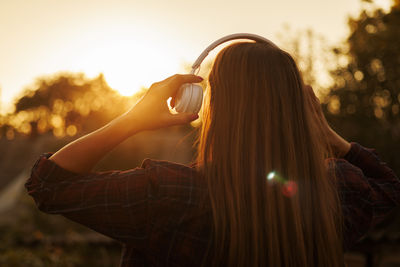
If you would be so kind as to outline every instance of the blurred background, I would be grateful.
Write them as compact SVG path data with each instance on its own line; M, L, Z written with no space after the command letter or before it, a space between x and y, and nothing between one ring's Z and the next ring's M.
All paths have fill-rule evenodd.
M303 73L305 81L313 86L321 100L326 115L333 128L350 141L356 141L365 146L376 148L381 157L399 174L400 168L400 0L270 1L217 1L205 0L198 2L175 0L126 1L122 0L106 1L79 0L61 1L42 0L32 1L15 0L0 2L0 266L118 266L121 249L120 244L58 216L46 215L37 210L24 188L32 166L41 153L55 151L74 139L102 126L128 109L143 95L151 84L175 73L187 73L192 63L208 44L225 35L238 32L256 33L270 39L295 57ZM200 120L189 125L138 134L120 145L99 163L95 170L128 169L139 166L145 158L163 159L183 163L191 163L195 155L194 143ZM400 266L400 212L396 210L386 220L363 239L345 258L349 266ZM206 76L213 58L223 46L212 52L202 67L201 75Z

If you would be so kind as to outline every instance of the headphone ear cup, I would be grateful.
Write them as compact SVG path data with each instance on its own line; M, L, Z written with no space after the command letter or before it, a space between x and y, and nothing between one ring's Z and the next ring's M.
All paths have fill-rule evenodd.
M191 105L192 109L191 112L197 114L200 110L202 105L203 99L203 89L200 85L194 84L192 89L193 91L193 93L191 101Z
M191 89L187 87L190 84L183 84L178 91L176 96L175 103L175 110L179 113L183 113L186 109L186 107L188 103L188 91Z
M178 92L176 96L176 101L175 110L179 113L198 113L201 107L203 96L203 90L201 86L196 84L185 84L184 83L178 91Z

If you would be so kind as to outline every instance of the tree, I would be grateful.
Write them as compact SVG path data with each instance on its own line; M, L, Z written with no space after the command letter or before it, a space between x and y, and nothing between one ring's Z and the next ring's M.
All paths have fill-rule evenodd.
M349 19L349 25L351 32L344 46L334 49L337 58L338 67L331 72L335 82L323 100L326 113L331 125L348 139L362 143L366 146L375 147L386 161L399 173L400 169L400 159L397 154L400 150L400 33L400 0L395 0L390 11L386 13L375 6L371 1L358 17Z
M331 81L328 70L334 56L331 52L331 47L326 39L323 35L317 33L311 29L294 30L288 25L284 25L283 29L277 35L279 46L290 53L294 58L298 66L302 73L303 79L305 83L312 86L319 94L322 93L327 86Z
M25 135L34 136L51 131L57 137L62 137L66 135L74 136L78 131L87 131L92 130L101 126L126 110L131 105L133 98L122 97L107 85L102 74L93 79L86 78L83 74L63 73L48 77L43 77L37 80L34 85L27 89L15 103L15 112L4 117L1 129L9 139L14 137L14 132Z

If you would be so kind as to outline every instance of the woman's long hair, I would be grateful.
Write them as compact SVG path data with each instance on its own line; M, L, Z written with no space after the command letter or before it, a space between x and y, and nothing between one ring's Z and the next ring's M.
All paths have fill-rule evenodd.
M317 124L313 122L307 107L302 78L294 60L288 53L276 47L263 43L240 42L226 47L218 55L209 74L209 86L207 90L203 114L203 124L199 138L198 159L199 167L207 182L213 218L213 265L242 266L343 266L342 235L342 215L334 179L328 176L324 162L327 152L326 143Z

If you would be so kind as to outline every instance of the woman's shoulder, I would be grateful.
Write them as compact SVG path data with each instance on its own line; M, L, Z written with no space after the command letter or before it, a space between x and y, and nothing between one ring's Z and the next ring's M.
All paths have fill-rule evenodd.
M331 158L326 160L328 173L336 176L339 186L348 187L357 187L358 189L371 190L371 184L377 183L380 184L390 183L397 186L399 182L398 178L391 168L384 162L380 158L376 150L364 147L357 143L353 142L351 144L351 148L347 154L342 158Z
M329 174L334 175L341 201L346 231L344 236L345 240L345 247L349 248L366 233L379 223L396 207L400 205L400 181L393 171L386 163L382 161L374 149L366 148L356 143L352 143L351 149L343 158L327 160Z
M168 175L181 176L185 176L189 175L190 176L197 175L197 170L195 164L186 164L174 162L172 161L155 159L145 158L141 164L141 168L145 169L146 171L154 173L158 173Z
M205 186L204 180L201 176L195 164L186 164L169 161L165 160L151 159L146 158L142 163L141 168L143 168L148 176L153 182L159 186L169 187L192 188L196 188L203 189Z

